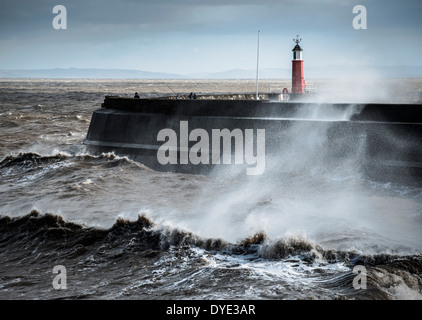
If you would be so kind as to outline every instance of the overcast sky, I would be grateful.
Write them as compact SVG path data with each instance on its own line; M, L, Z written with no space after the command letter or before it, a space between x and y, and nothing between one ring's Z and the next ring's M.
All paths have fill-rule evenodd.
M112 0L0 0L0 69L79 68L104 68L127 69L184 74L199 72L217 72L232 69L254 69L256 65L257 34L260 29L260 68L290 68L293 44L292 40L298 33L302 39L303 56L307 66L371 64L392 66L411 65L422 66L422 0L212 0ZM352 23L355 16L352 11L355 5L364 5L367 10L367 30L354 30ZM64 5L67 10L67 30L56 30L51 23L56 15L52 12L54 5Z

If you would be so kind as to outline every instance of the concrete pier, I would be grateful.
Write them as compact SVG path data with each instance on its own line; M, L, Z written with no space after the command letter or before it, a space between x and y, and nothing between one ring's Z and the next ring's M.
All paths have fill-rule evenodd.
M333 168L352 162L363 172L372 178L386 181L417 180L422 176L422 105L411 104L333 104L286 102L273 102L268 100L214 99L181 100L171 99L137 99L113 97L106 97L101 109L94 111L85 142L94 152L114 152L138 161L155 170L199 174L207 174L247 167L246 162L236 164L233 156L231 165L211 163L212 155L215 151L210 140L209 163L191 164L188 151L198 143L200 139L190 139L185 147L178 142L177 149L177 164L160 164L157 158L157 152L165 142L157 139L159 132L164 129L171 129L179 136L181 129L181 123L187 124L190 131L200 129L211 137L216 129L242 133L246 143L246 129L252 130L254 134L252 143L256 155L258 145L256 133L261 129L265 129L265 173L277 171L285 171L317 165ZM235 141L234 136L230 144L231 152L235 152ZM288 162L298 164L294 168ZM221 144L219 155L224 151Z

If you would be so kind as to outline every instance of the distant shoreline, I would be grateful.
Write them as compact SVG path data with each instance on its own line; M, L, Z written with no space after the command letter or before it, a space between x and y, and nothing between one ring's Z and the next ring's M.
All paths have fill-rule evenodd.
M24 86L28 86L32 83L43 82L60 83L68 91L81 91L81 83L97 83L90 89L104 95L111 94L117 94L123 97L132 97L136 91L143 97L150 97L188 95L192 92L200 95L252 94L256 93L256 81L252 79L118 79L56 78L0 78L0 83L3 83L3 89L7 89L7 83L20 83ZM422 77L418 78L407 78L385 79L374 78L356 79L332 79L310 78L306 79L309 88L314 88L318 95L318 101L325 102L356 102L364 100L368 102L395 102L422 103ZM259 79L259 94L276 93L281 93L284 88L291 89L291 81L288 77L278 79ZM123 85L119 92L113 92L112 83Z
M85 68L53 68L51 69L41 69L19 70L0 69L0 79L28 78L71 79L153 79L161 80L162 79L183 80L196 79L223 80L227 79L234 80L242 79L247 80L256 80L256 69L237 69L215 72L200 72L188 74L182 74L125 69L107 69ZM322 79L349 78L375 77L380 78L422 78L422 66L320 66L316 67L312 66L307 66L305 62L305 79L313 79L317 78ZM291 79L291 66L288 64L281 68L259 68L259 79Z

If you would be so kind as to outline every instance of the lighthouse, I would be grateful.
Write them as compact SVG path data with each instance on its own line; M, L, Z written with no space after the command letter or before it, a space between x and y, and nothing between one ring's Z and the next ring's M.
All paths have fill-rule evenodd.
M299 45L301 39L299 39L299 35L297 35L297 38L292 40L296 43L296 44L292 51L293 51L292 70L292 94L302 94L304 93L305 85L304 76L303 63L302 54L303 50L302 49Z

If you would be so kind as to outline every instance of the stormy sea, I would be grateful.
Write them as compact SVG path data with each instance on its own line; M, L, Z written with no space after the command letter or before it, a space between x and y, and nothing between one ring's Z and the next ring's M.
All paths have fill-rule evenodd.
M415 184L406 184L389 181L374 181L362 175L357 162L352 159L335 168L316 160L315 142L322 138L297 131L298 139L279 158L281 170L254 180L243 174L238 176L221 175L207 176L155 171L140 163L115 153L94 154L83 144L93 111L100 107L106 95L132 96L136 92L145 97L204 91L226 93L254 90L254 81L114 80L79 80L17 79L0 80L0 299L86 299L251 300L305 299L330 300L356 299L361 300L422 299L422 186Z

